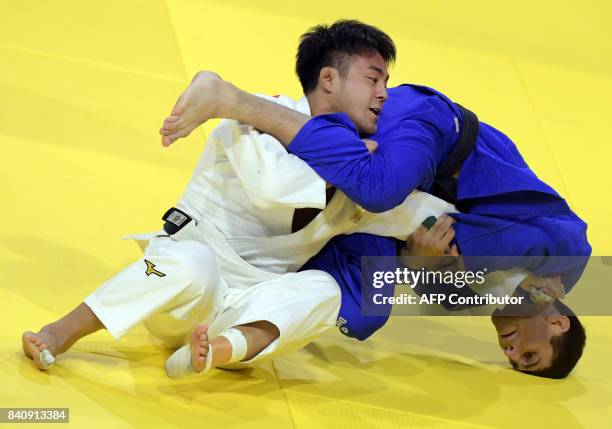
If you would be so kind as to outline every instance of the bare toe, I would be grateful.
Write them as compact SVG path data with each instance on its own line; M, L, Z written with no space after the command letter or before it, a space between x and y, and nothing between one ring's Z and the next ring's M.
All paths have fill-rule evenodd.
M48 349L47 344L43 342L41 338L36 334L30 331L25 331L22 336L22 346L24 354L33 360L34 363L37 368L43 370L48 369L48 365L42 362L41 361L41 351Z
M173 116L179 116L184 112L186 105L182 103L179 101L172 111L171 114Z
M196 372L202 372L205 368L205 364L208 353L208 338L207 331L208 327L205 325L197 325L190 339L190 345L192 361L192 366Z

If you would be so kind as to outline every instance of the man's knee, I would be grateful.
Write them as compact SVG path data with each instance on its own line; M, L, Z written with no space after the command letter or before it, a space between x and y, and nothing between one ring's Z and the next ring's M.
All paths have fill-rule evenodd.
M316 296L319 303L330 309L331 312L336 314L338 313L341 301L341 294L340 289L335 279L326 272L317 270L304 271L309 273L308 281L304 282L304 286L307 290L308 296Z
M179 241L175 243L173 250L177 255L181 272L189 278L192 284L198 287L204 288L217 283L220 275L219 264L215 253L210 247L195 241Z

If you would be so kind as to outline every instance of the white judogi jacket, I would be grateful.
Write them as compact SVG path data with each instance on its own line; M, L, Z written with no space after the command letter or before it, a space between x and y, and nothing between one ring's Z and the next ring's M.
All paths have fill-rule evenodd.
M363 232L403 239L415 230L426 217L456 211L451 204L425 193L413 192L403 204L386 213L376 214L365 211L338 190L326 208L325 182L304 161L289 153L279 141L268 135L260 133L252 127L232 120L224 120L212 133L185 192L177 206L199 222L204 218L218 229L230 245L246 262L265 271L280 273L296 270L315 254L335 235ZM301 231L291 233L294 209L306 207L325 209ZM284 95L277 98L264 97L310 116L310 108L305 97L296 102Z

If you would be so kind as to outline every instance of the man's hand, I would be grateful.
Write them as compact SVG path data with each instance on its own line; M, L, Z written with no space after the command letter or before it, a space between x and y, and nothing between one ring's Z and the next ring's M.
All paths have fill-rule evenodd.
M530 273L521 283L519 287L528 292L532 302L537 303L541 303L552 302L556 299L563 299L565 296L564 288L559 275L546 277L540 277Z
M456 245L450 246L450 243L455 236L455 232L452 226L455 222L454 219L447 215L442 215L436 221L430 229L423 225L419 226L415 232L409 236L406 242L406 247L410 248L412 253L418 256L446 256L444 255L458 256L459 253Z
M456 262L459 255L457 245L449 245L455 236L455 232L452 226L454 221L450 216L442 215L429 229L424 225L419 226L415 232L407 238L405 247L401 253L406 259L407 265L413 268L421 268L434 269L446 266Z
M378 147L378 143L376 141L369 139L362 139L362 140L364 143L370 154L376 151Z
M163 125L159 132L162 136L162 144L167 147L179 138L186 137L196 128L210 119L229 116L230 107L236 102L237 94L237 88L222 79L218 74L208 71L203 71L196 74L189 86L177 101L170 115L164 120Z

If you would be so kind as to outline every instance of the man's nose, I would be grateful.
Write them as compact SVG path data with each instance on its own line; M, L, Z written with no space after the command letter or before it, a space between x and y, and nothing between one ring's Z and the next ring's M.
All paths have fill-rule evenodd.
M388 96L388 92L386 86L383 85L378 91L377 97L381 103L383 103L387 100Z
M508 345L503 347L504 352L507 357L515 362L519 360L520 354L520 352L517 347L516 347L512 345Z

